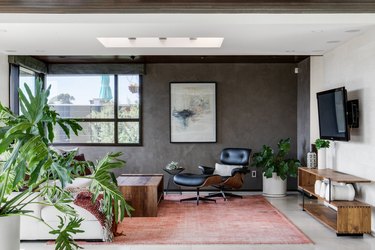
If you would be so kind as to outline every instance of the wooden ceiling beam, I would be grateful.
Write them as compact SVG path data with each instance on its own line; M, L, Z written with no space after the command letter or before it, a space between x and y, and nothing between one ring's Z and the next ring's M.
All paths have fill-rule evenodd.
M71 0L67 1L61 0L29 0L25 1L5 0L0 0L0 13L78 13L106 13L110 14L121 13L375 13L375 0L270 0L175 0L118 0L114 1L104 0Z

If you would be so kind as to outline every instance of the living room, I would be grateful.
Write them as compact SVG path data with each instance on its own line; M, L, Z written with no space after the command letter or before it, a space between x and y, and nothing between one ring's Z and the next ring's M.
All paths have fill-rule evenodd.
M123 152L122 159L126 161L126 167L115 171L116 175L125 174L164 174L164 187L169 176L162 170L169 162L176 161L185 168L184 172L198 173L198 165L214 166L218 161L221 150L227 147L250 148L257 153L263 145L275 146L280 139L291 138L291 156L306 164L306 155L310 150L310 146L319 136L318 110L316 96L318 92L344 86L348 92L348 100L359 99L360 127L351 129L349 142L333 141L327 155L327 168L372 180L374 179L370 158L374 148L370 133L374 119L371 109L373 104L372 91L375 43L375 16L371 14L304 14L286 16L274 14L255 15L247 14L239 15L217 14L213 17L190 14L180 15L179 23L174 15L159 17L145 14L136 16L130 21L126 18L115 21L107 14L108 20L99 25L94 17L73 17L67 27L77 34L86 28L104 30L114 25L114 30L126 30L133 24L136 28L128 33L122 31L121 36L129 37L218 36L224 36L223 49L161 48L148 49L136 48L114 49L107 50L98 43L93 51L90 44L82 45L79 35L76 35L77 47L64 36L44 42L32 33L25 33L25 30L45 30L53 38L53 23L65 26L64 15L56 17L1 14L0 31L1 40L0 71L1 87L0 100L3 105L12 106L9 57L30 56L48 66L62 64L92 64L92 59L97 64L124 64L123 73L130 64L132 75L140 75L141 102L139 145L118 146L114 145L78 145L79 149L87 159L94 161L102 158L108 152ZM213 143L171 143L170 118L170 83L189 83L216 83L216 137ZM281 249L309 249L335 247L369 249L373 248L372 238L369 234L359 237L337 237L334 231L330 230L302 211L299 205L301 198L297 192L297 180L292 178L288 182L288 196L281 198L269 198L269 202L281 211L304 233L315 243L304 245L276 245ZM228 245L132 245L114 246L83 245L88 249L167 249L228 249ZM258 194L262 191L262 172L251 165L250 171L255 171L255 176L247 174L241 192L249 195ZM356 199L374 206L373 184L356 184ZM258 34L260 41L269 41L262 44L244 39L241 43L241 34L255 23L259 23L251 33L267 30L267 35ZM28 242L21 245L22 249L54 249L52 244ZM229 245L234 249L268 249L274 245ZM200 32L187 32L193 28L188 25L190 19L195 29L198 23L207 22ZM277 30L297 32L291 39L281 37ZM153 32L140 29L142 21L153 28ZM78 144L74 144L56 147L74 148ZM229 32L234 26L239 30L236 34ZM213 29L221 23L222 29ZM294 28L297 22L302 28ZM238 36L233 42L230 36ZM68 45L64 50L60 44ZM94 39L102 34L94 34ZM62 40L61 44L56 43L58 39ZM370 231L374 232L373 222ZM264 46L269 50L260 50Z

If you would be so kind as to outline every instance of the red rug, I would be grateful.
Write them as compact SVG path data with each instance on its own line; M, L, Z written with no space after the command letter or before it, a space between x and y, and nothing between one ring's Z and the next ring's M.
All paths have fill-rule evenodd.
M262 196L246 196L242 199L232 199L225 201L218 199L216 204L212 202L203 202L198 206L193 202L184 202L180 203L181 195L167 195L163 201L159 204L158 217L140 217L126 218L118 227L118 232L122 232L124 236L115 237L114 244L307 244L313 242L306 236L291 222Z

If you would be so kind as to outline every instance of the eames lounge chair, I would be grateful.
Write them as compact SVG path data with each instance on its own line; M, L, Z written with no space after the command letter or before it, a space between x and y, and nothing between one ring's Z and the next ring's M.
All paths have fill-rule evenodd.
M242 198L242 196L231 193L225 192L226 190L235 189L239 189L243 186L245 174L249 172L248 168L251 151L251 149L245 148L226 148L221 151L220 158L221 164L216 163L215 168L203 166L199 166L199 167L204 175L208 175L212 174L221 176L222 180L219 184L214 184L211 186L218 188L220 192L211 194L210 194L204 198L217 197L223 197L225 201L229 197L235 197Z

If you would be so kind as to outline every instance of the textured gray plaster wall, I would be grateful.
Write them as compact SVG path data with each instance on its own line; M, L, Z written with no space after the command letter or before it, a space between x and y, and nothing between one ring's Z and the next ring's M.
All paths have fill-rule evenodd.
M307 154L310 150L310 88L310 58L307 58L298 64L299 71L298 78L298 94L297 101L298 105L297 112L298 119L297 124L297 139L298 143L297 150L298 159L300 160L302 164L306 166L306 160Z
M146 69L147 74L143 78L143 147L84 147L80 149L91 160L98 159L110 151L122 151L127 164L125 168L117 173L164 173L162 168L171 161L177 161L186 168L186 172L199 172L196 166L201 165L213 166L218 160L220 151L225 147L248 147L257 152L264 143L275 147L279 139L290 137L292 141L292 154L295 158L297 151L297 77L294 73L295 64L285 64L276 63L272 64L147 64ZM176 81L180 82L184 81L217 82L217 143L201 144L176 144L170 143L169 128L169 83ZM247 174L244 189L261 190L261 173L258 171L256 179Z

